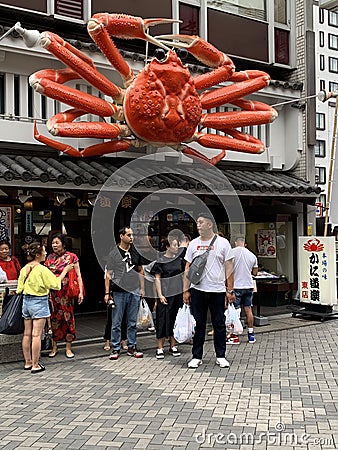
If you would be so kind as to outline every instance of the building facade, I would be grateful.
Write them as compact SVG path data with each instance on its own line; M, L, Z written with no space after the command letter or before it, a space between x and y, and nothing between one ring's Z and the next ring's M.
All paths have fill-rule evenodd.
M167 149L131 148L127 151L89 159L71 158L37 142L32 135L35 120L40 134L47 136L46 120L67 108L64 104L40 95L29 86L28 78L32 73L47 68L62 68L62 64L40 47L28 48L16 31L6 34L18 20L25 29L49 30L57 33L93 60L99 71L109 79L121 86L120 76L97 49L87 34L86 23L93 14L108 9L104 0L81 1L40 0L27 7L27 1L0 1L0 93L0 201L3 209L11 208L11 238L18 255L22 244L38 237L47 240L53 230L64 230L72 239L73 247L80 255L88 299L88 309L95 309L103 291L102 268L98 263L92 241L91 219L94 205L109 209L116 199L106 200L100 190L110 175L116 172L122 185L132 184L118 205L113 228L131 220L136 206L142 201L149 202L148 215L138 219L140 227L158 243L172 229L179 228L194 235L196 231L187 206L182 206L179 200L164 208L151 193L155 190L178 187L192 192L208 206L215 215L219 227L229 238L229 217L220 207L217 196L204 189L200 180L189 177L193 162L177 152L177 167L185 173L178 177L167 169L168 161ZM259 156L230 151L217 167L228 179L240 200L245 218L235 226L236 233L246 233L249 247L258 254L263 268L285 276L288 281L284 291L290 293L297 289L297 236L307 234L309 225L314 224L315 200L321 190L314 185L314 150L316 142L315 99L302 100L315 92L313 10L306 0L231 0L225 1L187 0L135 1L126 0L114 3L114 12L146 17L159 17L179 19L183 22L162 26L152 34L198 34L232 57L237 70L255 69L267 71L273 80L269 86L249 97L274 106L280 115L273 124L250 127L246 130L266 144L267 150ZM116 39L116 45L136 74L155 54L156 49L140 40L135 41ZM158 173L144 176L144 167L139 166L132 172L123 166L141 156L145 156L158 168ZM83 80L74 80L68 85L97 97L104 96ZM186 61L193 75L208 72L208 68L189 55ZM268 231L272 241L273 253L267 254L258 246ZM75 147L80 148L102 143L102 139L76 139ZM211 158L219 152L215 149L205 149L195 143L194 147ZM103 231L107 236L107 243L113 241L112 228ZM74 145L74 139L58 139L65 144ZM103 119L88 115L85 120L92 121ZM220 111L231 111L230 105L224 105ZM285 243L278 248L281 235Z

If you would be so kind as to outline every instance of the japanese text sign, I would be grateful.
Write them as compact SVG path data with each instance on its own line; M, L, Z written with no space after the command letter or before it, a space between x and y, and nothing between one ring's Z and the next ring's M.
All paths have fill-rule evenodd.
M335 237L313 237L299 237L299 284L300 302L322 305L330 305L337 304L336 271L336 258Z

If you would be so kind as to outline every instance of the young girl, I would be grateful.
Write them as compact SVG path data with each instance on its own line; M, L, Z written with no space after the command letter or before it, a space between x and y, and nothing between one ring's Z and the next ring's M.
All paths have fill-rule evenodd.
M61 288L61 281L69 271L73 268L73 264L66 266L60 276L56 277L49 269L40 264L46 259L46 254L45 247L36 242L23 247L28 263L28 264L21 269L18 281L17 293L24 292L22 313L24 320L24 332L22 342L22 348L25 361L24 370L30 370L33 374L41 372L45 370L44 366L39 360L41 348L41 336L46 320L50 315L48 300L49 289L53 289L57 290Z

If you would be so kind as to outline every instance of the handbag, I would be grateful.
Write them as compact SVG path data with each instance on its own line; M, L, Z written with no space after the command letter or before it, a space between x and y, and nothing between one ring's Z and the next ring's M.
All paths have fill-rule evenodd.
M195 257L192 261L189 267L188 271L187 278L192 284L196 285L201 281L203 272L205 268L207 261L208 256L213 244L218 236L216 235L215 234L207 249L204 253Z
M42 335L41 340L41 350L51 350L52 348L52 331L53 330L49 329L47 321L46 322Z
M23 293L18 294L16 293L9 298L7 302L3 308L2 316L0 320L0 333L8 335L15 335L23 333L24 329L24 320L22 316Z
M68 275L67 296L70 298L76 298L78 297L80 292L79 285L76 272L75 273L75 269L72 269L68 274Z
M0 333L8 335L15 335L23 333L24 329L24 320L22 316L23 296L24 296L23 292L19 293L15 293L10 298L9 296L6 303L3 307L2 315L0 321ZM25 279L24 283L25 283L33 269L31 269Z

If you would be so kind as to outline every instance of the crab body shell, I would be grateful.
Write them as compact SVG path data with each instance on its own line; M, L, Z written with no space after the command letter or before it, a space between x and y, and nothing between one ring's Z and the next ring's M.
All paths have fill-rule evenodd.
M189 71L183 64L175 52L170 51L165 63L154 59L139 73L126 91L124 102L124 112L126 122L135 135L144 141L158 145L174 145L180 142L189 142L192 138L201 119L202 111L200 99Z

